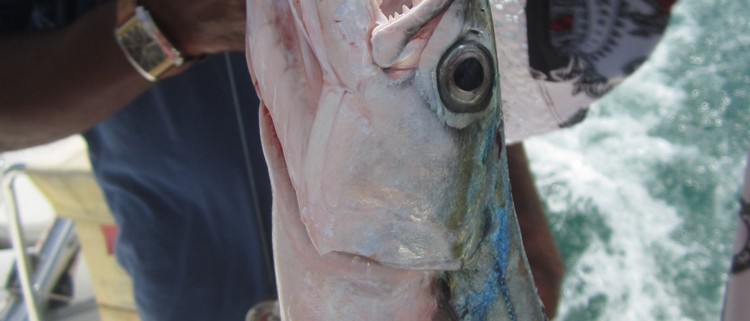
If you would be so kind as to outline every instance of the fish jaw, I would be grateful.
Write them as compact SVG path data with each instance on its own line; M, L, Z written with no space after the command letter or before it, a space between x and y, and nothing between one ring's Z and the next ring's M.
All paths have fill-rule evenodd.
M435 23L439 21L439 17L452 1L448 0L425 0L419 1L411 0L413 8L403 5L402 9L386 19L381 10L377 20L378 25L372 32L371 40L373 61L382 68L397 68L402 69L412 67L418 59L425 44L435 29Z

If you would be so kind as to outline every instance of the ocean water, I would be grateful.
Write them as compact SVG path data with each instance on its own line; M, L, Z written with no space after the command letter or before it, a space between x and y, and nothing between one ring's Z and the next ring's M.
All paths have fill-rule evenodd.
M673 8L673 16L664 39L647 63L628 80L593 107L587 119L578 126L529 140L526 146L553 232L564 255L567 271L557 320L575 321L602 320L716 320L720 318L724 287L731 255L745 158L750 146L750 4L746 0L682 0Z

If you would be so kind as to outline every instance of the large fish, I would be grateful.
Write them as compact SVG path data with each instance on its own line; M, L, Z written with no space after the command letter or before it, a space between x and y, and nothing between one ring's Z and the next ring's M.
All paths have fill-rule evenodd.
M490 7L487 0L286 0L249 0L248 5L248 59L255 86L261 98L261 132L273 188L273 226L274 254L282 318L287 321L330 321L347 320L400 321L445 320L545 320L525 258L511 198L506 162L497 59Z

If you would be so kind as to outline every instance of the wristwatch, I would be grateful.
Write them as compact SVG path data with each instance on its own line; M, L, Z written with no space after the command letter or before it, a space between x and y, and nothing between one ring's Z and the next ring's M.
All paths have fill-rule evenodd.
M173 68L182 65L185 60L182 55L162 33L152 19L150 14L144 7L137 4L137 0L117 0L117 13L118 21L115 31L115 37L126 57L135 68L143 77L152 82L157 81L160 77Z

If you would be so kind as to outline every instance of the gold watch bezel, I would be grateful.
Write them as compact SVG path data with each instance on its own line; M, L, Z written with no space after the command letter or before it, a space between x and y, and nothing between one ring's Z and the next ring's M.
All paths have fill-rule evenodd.
M128 18L124 23L115 28L115 37L120 47L128 60L143 77L152 82L159 80L162 75L173 68L181 65L184 61L181 53L164 36L151 18L147 10L141 6L136 6L133 11L133 15ZM153 59L159 59L154 62Z

